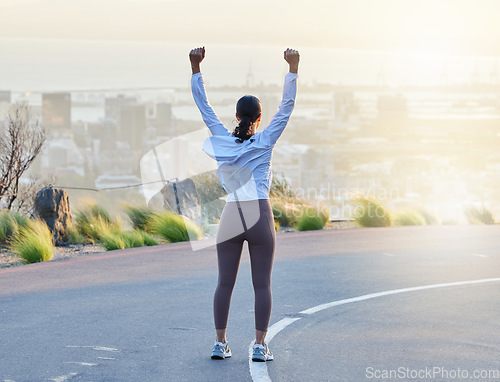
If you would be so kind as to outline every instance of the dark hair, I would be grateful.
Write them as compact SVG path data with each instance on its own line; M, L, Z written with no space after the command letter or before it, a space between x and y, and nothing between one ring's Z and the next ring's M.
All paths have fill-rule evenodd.
M258 119L261 114L262 109L260 100L254 96L246 95L238 100L236 107L236 113L240 121L238 125L233 132L233 136L238 137L240 143L252 137L251 133L250 126Z

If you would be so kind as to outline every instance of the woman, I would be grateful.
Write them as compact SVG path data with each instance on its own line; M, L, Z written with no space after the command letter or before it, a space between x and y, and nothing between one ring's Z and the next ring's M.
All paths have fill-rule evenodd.
M294 107L297 85L299 54L296 50L288 49L284 52L284 59L289 63L289 73L286 74L282 101L269 126L262 131L256 132L261 123L261 103L255 96L244 96L238 102L236 108L236 118L239 123L231 134L218 118L207 100L199 63L205 58L205 47L193 49L189 54L192 70L191 86L194 99L212 136L205 140L203 150L212 158L218 161L218 175L228 195L220 220L216 241L219 274L218 283L214 297L214 319L217 337L212 352L212 359L222 359L231 357L231 352L226 337L227 322L231 297L239 266L244 240L248 242L252 273L252 279L255 295L255 318L256 336L253 352L252 360L261 362L273 360L273 355L266 344L265 339L269 324L272 303L271 284L271 277L276 241L273 212L269 200L269 192L272 180L271 165L272 150L287 124Z

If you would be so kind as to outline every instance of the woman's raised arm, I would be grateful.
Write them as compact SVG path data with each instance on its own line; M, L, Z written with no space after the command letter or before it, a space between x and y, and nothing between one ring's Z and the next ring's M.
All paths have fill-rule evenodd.
M200 65L205 56L205 47L192 49L189 54L192 71L191 86L193 97L198 108L206 125L210 130L213 135L221 135L226 136L231 134L220 121L213 109L209 103L206 94L200 67Z
M284 53L284 58L289 64L289 73L286 73L282 99L278 111L274 116L270 123L261 133L268 145L274 145L284 130L287 124L291 114L294 108L297 89L298 68L300 56L298 51L291 49L287 49Z

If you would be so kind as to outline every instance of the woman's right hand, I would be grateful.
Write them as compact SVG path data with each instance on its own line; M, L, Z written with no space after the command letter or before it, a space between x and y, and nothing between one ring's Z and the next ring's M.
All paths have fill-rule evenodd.
M200 72L200 64L203 60L205 56L205 47L201 47L199 48L195 48L190 51L189 56L191 64L193 74Z
M300 55L298 51L293 49L288 48L284 53L284 59L289 63L290 69L289 71L292 73L296 73L298 72L298 68L300 57Z

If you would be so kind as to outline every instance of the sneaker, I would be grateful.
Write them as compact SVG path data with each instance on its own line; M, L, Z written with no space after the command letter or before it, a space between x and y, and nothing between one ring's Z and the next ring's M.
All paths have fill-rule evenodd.
M215 341L213 347L211 358L214 359L222 359L229 358L232 356L231 351L229 347L227 342L225 343Z
M260 362L271 361L274 359L272 352L269 349L267 343L264 346L260 344L254 344L253 349L252 361Z

